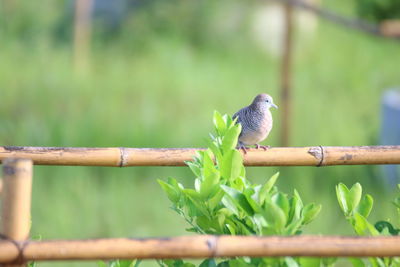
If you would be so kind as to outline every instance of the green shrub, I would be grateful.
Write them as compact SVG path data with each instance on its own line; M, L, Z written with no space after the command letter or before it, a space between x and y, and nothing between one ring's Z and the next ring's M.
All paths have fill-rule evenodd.
M157 180L173 204L172 208L188 222L190 226L187 231L203 234L228 235L282 235L287 236L300 234L303 226L311 222L317 215L321 209L320 205L310 204L304 205L296 189L291 196L279 191L275 184L279 174L274 174L265 184L253 184L246 177L242 156L236 148L237 140L242 127L226 115L222 116L216 111L214 115L215 136L211 135L207 150L198 152L194 159L187 164L195 176L194 188L186 188L175 179L169 177L167 181ZM276 258L238 258L220 262L218 266L224 266L228 264L236 266L297 266L298 259L287 257L282 259ZM195 266L190 263L179 261L170 260L159 262L163 266ZM204 261L200 266L217 266L214 260L209 259Z
M340 183L336 187L337 198L340 206L346 218L352 226L356 233L361 236L370 235L375 236L379 236L381 235L386 236L399 235L400 229L396 229L389 221L377 221L374 225L367 220L373 206L373 197L367 194L362 197L362 186L358 183L354 184L349 190L344 184ZM386 258L368 258L370 265L366 265L360 258L351 258L350 260L355 267L370 266L385 267L383 266L392 267L400 267L400 258ZM400 195L393 202L397 210L399 216L400 214Z
M400 1L396 0L358 0L357 3L358 12L359 16L373 22L378 22L389 19L400 19Z

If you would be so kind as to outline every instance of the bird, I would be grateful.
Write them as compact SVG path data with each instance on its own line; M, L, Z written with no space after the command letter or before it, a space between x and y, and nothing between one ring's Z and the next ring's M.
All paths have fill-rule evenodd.
M236 123L241 125L242 128L238 140L237 148L242 149L246 155L248 146L255 145L256 149L262 148L266 151L270 146L265 146L259 145L259 141L260 142L267 138L273 126L273 119L270 110L271 107L278 109L278 106L274 104L273 99L270 95L263 93L256 96L250 105L243 108L234 114L232 118L235 120L236 118Z

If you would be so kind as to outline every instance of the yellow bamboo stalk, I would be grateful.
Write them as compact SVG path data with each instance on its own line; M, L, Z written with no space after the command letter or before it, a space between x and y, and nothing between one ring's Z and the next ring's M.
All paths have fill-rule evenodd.
M389 257L400 256L400 237L361 237L311 236L279 237L275 236L269 237L241 236L221 236L202 235L198 236L186 236L170 238L136 239L108 239L86 240L33 241L26 243L20 248L23 260L30 261L83 260L110 259L154 259L177 258L200 258L245 256L254 257L297 256L320 257ZM8 243L11 241L0 241L0 262L10 261L10 255L17 256Z
M6 235L9 238L18 241L22 241L28 238L30 226L30 209L31 199L32 177L32 161L28 159L14 159L10 158L3 161L3 173L4 185L2 197L2 234Z
M61 165L84 166L112 166L116 167L139 166L185 166L184 162L192 159L195 153L202 148L98 148L44 147L20 147L2 146L0 149L0 161L10 157L26 158L31 159L38 165ZM242 153L244 160L244 164L248 166L314 166L337 165L360 165L383 164L400 164L400 146L365 146L343 147L331 147L315 146L313 147L275 147L265 151L261 149L250 149L246 155Z
M87 69L89 62L90 47L91 31L91 11L93 4L93 0L75 0L75 8L74 31L74 64L77 71L81 71Z
M10 241L1 240L3 241L0 241L0 263L7 263L12 262L18 259L20 254L19 253L19 247L15 246L17 245Z
M32 168L33 162L29 159L19 159L9 158L4 160L3 165L3 172L4 186L2 196L2 234L9 239L16 241L23 241L28 238L30 229L30 213L31 199L32 177ZM17 263L8 266L24 266L23 261L16 259Z

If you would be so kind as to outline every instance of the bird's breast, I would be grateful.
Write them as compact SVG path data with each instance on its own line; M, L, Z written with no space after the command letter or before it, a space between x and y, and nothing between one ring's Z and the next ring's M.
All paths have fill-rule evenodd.
M239 140L245 144L246 145L253 145L262 141L266 138L270 132L272 128L273 124L272 116L269 110L268 110L262 114L263 115L258 117L256 122L254 122L253 126L256 125L256 127L254 127L243 129L243 131L239 138Z

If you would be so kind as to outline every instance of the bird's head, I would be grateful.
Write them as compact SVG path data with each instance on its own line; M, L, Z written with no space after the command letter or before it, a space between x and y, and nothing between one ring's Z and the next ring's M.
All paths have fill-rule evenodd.
M256 105L255 106L269 109L269 108L273 107L277 109L278 107L278 106L274 104L273 99L270 95L266 94L258 94L254 99L252 103L252 105Z

